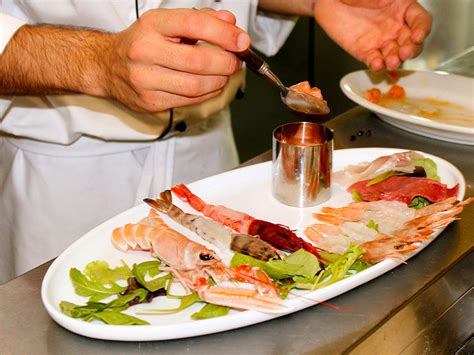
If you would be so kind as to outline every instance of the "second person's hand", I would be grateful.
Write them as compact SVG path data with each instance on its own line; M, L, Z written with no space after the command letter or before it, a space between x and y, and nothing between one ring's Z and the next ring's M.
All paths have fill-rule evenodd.
M356 58L366 63L369 68L375 71L384 69L393 70L399 67L405 60L415 57L421 52L423 43L431 29L432 19L430 14L415 0L317 0L315 4L314 15L317 21L330 37L344 49Z

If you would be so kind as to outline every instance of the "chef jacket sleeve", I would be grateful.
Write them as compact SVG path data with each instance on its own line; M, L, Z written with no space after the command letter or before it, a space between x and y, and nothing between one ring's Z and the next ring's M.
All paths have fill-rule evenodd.
M2 54L5 48L12 37L20 27L27 23L26 22L11 16L1 13L0 14L0 55Z
M294 16L284 15L261 11L257 9L258 1L252 1L249 28L249 33L252 39L252 45L264 54L268 56L275 55L283 45L296 24L298 17Z

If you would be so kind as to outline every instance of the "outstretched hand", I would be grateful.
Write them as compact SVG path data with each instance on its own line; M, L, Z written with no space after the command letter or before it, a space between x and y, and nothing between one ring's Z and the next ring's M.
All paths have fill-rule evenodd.
M431 15L415 0L317 0L315 4L314 13L315 18L330 37L346 51L359 60L365 62L370 69L377 71L384 69L393 70L399 67L405 60L415 57L420 54L424 41L430 32L432 21Z

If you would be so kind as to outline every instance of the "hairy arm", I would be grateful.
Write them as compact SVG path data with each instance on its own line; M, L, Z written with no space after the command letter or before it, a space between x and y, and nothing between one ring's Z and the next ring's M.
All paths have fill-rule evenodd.
M261 10L283 14L302 16L313 16L312 4L312 0L259 0L259 5L258 5Z
M87 29L69 28L45 25L32 26L24 24L15 34L8 44L0 58L0 93L17 95L26 94L56 94L70 92L76 92L100 96L104 96L105 92L102 83L104 83L104 58L111 47L113 40L112 34Z
M230 51L242 51L250 45L250 39L247 33L235 26L236 18L229 12L223 11L184 9L155 9L147 12L125 30L117 33L106 33L93 30L42 25L35 26L23 25L10 40L0 58L0 94L38 94L42 95L74 92L115 99L135 111L157 112L203 102L221 93L230 76L240 68L240 61ZM196 41L201 40L215 45L215 47L189 45L182 42L183 38Z

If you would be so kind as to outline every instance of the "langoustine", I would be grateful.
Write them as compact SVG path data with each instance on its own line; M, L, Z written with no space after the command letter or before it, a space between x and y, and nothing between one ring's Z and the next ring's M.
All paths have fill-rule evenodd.
M180 233L166 225L156 212L151 210L149 215L137 224L127 224L114 230L112 234L112 242L114 246L123 251L134 250L148 250L167 266L161 266L162 271L170 271L186 289L196 291L201 299L209 303L241 309L255 310L272 313L278 313L288 311L265 272L256 267L246 265L230 268L223 264L214 252L204 246L189 239ZM234 282L236 286L223 286L222 284L228 281ZM254 287L239 287L238 282L243 282Z
M206 216L216 221L225 225L238 232L253 235L259 235L261 239L280 250L293 252L303 248L320 259L318 249L298 236L288 227L257 219L245 213L233 210L221 205L218 206L205 203L202 199L192 193L183 183L172 188L172 192L176 194L181 200L188 203L196 210L201 212Z
M339 208L324 207L320 213L316 213L312 216L325 223L313 224L305 229L305 235L322 249L339 254L343 253L351 242L355 242L367 251L361 260L374 263L389 258L403 259L403 255L417 249L416 243L425 241L437 231L458 219L458 215L462 212L464 206L474 201L472 197L462 201L458 201L454 198L450 198L417 210L409 208L403 203L392 201L362 202L355 203Z
M160 194L160 199L155 198L153 199L148 198L144 200L148 205L157 210L168 215L172 219L195 233L204 239L222 250L227 250L229 249L251 256L260 260L267 261L275 258L280 260L281 253L269 244L258 237L242 233L236 233L222 224L203 216L187 213L172 203L171 190L166 190Z

